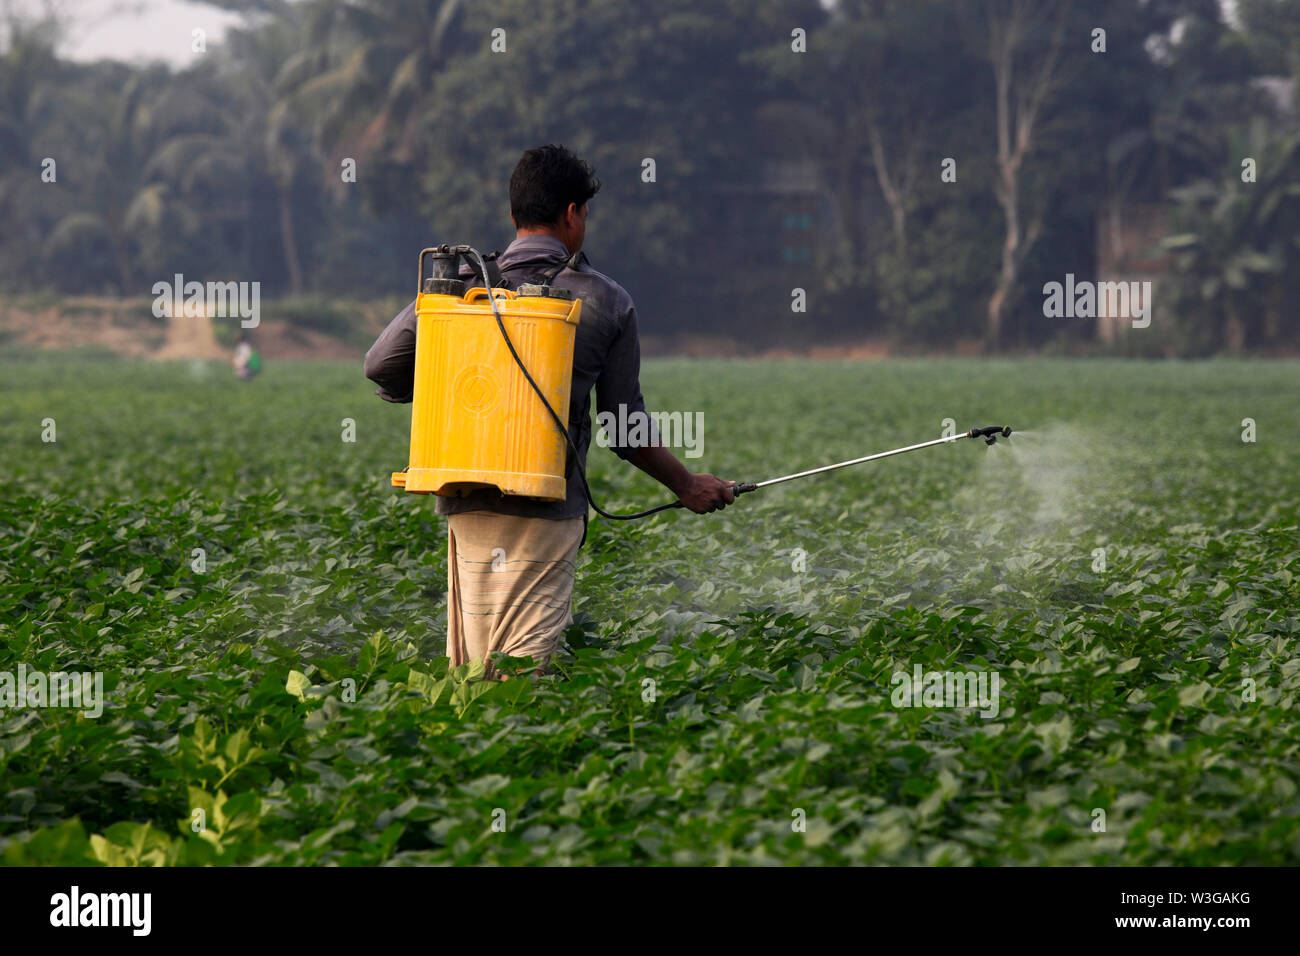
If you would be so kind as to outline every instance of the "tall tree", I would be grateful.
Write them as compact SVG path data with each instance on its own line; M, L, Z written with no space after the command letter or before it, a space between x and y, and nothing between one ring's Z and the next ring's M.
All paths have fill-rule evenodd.
M63 165L64 178L53 183L42 182L47 157L57 163L51 171L57 178L59 159L66 159L78 125L64 97L75 72L57 58L58 24L54 19L25 20L7 7L0 22L0 220L6 224L0 235L0 279L18 288L52 279L47 263L39 256L41 245L51 226L74 208L66 186L67 163Z
M546 142L565 142L594 164L605 185L592 207L600 229L591 233L603 253L654 276L703 276L700 264L706 250L692 250L704 228L700 209L711 208L722 187L755 175L761 154L750 137L759 70L743 57L758 46L758 18L741 15L749 5L727 3L735 19L719 19L719 9L691 0L668 0L650 7L565 0L508 0L491 9L471 5L462 16L463 53L450 59L421 108L420 127L428 158L423 177L424 210L441 235L509 238L507 191L509 172L524 148ZM602 218L604 209L619 209L619 215Z
M1032 195L1026 188L1025 165L1038 141L1054 96L1064 83L1062 72L1062 41L1068 10L1064 0L984 0L986 53L994 81L994 126L997 176L994 191L1005 220L1000 269L987 308L987 339L996 346L1001 339L1005 316L1024 260L1041 236L1048 207L1048 188L1039 189Z
M273 183L277 230L290 291L300 294L306 287L294 198L305 178L321 169L320 155L314 151L308 115L297 108L300 90L315 77L295 56L306 39L305 21L314 8L293 8L270 22L232 31L226 41L234 70L232 86L243 109L244 122L236 133L237 140L250 146L254 154L254 165Z
M909 221L923 177L938 175L939 146L955 115L966 107L963 49L958 29L946 5L935 0L842 0L831 7L825 21L809 36L807 57L791 57L785 44L775 45L763 55L763 62L798 99L776 103L768 111L795 132L789 144L822 167L839 203L844 271L859 278L871 274L870 261L874 243L868 220L869 192L874 192L887 208L894 250L892 267L906 267Z
M70 187L75 191L78 201L55 225L44 244L44 253L56 261L70 262L82 259L89 245L102 243L114 263L119 293L129 296L141 292L141 277L137 259L139 248L127 216L134 201L148 187L147 164L158 139L151 106L166 85L169 71L161 67L136 72L119 64L106 63L95 66L82 78L69 98L69 108L82 117L84 123L82 140L62 165Z

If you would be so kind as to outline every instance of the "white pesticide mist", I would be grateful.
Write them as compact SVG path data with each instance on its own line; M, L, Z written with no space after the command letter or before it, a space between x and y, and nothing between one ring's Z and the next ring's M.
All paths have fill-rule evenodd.
M1063 541L1091 528L1124 477L1123 461L1109 435L1097 429L1068 424L1053 424L1018 432L990 447L970 485L963 491L961 506L984 509L987 520L1020 536Z
M1024 609L1035 605L1029 595L1085 570L1093 548L1104 545L1113 501L1126 474L1121 452L1101 429L1065 423L1038 425L987 446L977 440L961 442L961 451L979 458L956 493L924 522L925 531L915 534L916 551L887 583L909 593L918 608L926 603L1004 604ZM1050 615L1050 604L1042 604L1037 610Z
M1093 548L1104 546L1124 501L1132 497L1134 453L1141 457L1141 444L1104 428L1065 423L1037 425L988 446L976 439L915 453L906 466L888 460L860 467L878 470L886 491L856 498L852 474L826 475L768 489L741 502L731 520L664 522L637 527L638 551L657 556L616 598L584 594L584 566L580 565L576 605L594 615L648 615L637 631L653 630L663 635L697 634L746 609L774 607L833 630L851 629L909 603L919 608L959 604L1037 609L1046 617L1055 612L1050 592L1059 584L1096 577L1090 569ZM929 506L909 496L907 484L889 484L885 468L940 469L939 495ZM761 504L772 510L759 521L745 511ZM876 480L864 469L860 481Z

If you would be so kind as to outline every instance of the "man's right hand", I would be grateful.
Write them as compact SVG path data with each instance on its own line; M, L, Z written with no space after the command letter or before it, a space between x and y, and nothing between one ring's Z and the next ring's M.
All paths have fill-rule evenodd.
M627 458L630 462L672 490L682 504L695 513L703 514L718 510L735 501L735 493L731 490L737 482L724 481L710 474L691 474L669 449L661 445L648 445L637 449Z
M732 489L736 482L722 480L710 474L690 474L684 488L678 489L678 498L685 507L698 514L710 513L724 508L735 500L735 495Z

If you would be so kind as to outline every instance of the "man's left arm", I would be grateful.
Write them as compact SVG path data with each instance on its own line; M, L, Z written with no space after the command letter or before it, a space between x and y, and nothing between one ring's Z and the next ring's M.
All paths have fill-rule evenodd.
M366 354L364 367L366 377L380 386L376 393L384 400L395 403L410 403L413 398L416 334L416 302L414 301L392 320Z

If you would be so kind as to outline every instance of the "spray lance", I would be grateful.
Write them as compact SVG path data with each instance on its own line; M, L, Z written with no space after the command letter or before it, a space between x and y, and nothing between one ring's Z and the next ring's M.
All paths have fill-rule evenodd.
M998 436L1009 437L1012 433L1011 426L986 426L973 428L969 431L757 482L740 482L730 487L736 497L769 486L917 450L970 438L984 438L987 445L995 444ZM518 354L501 318L495 296L488 295L488 300L501 335L516 365L543 404L573 453L575 465L588 502L598 514L612 520L632 520L646 517L662 511L684 507L681 501L677 500L643 511L626 514L612 514L601 508L593 498L577 448L565 424L554 410ZM466 246L457 246L450 251L464 255L468 261L472 257L478 260L478 275L489 288L500 275L493 261L491 269L478 250Z
M963 439L981 437L985 439L987 445L995 445L998 435L1009 437L1012 433L1011 426L987 426L973 428L967 432L894 449L804 471L778 477L759 482L739 482L730 488L737 498L741 494L751 492L764 487L809 476L937 445L949 443ZM672 508L683 507L682 501L675 501L649 511L625 517L636 517Z
M755 483L749 482L739 483L732 489L737 495L764 487L812 475L937 445L944 444L967 438L984 437L987 445L995 445L998 435L1009 437L1012 433L1011 426L988 426L973 428L967 432L894 449Z

